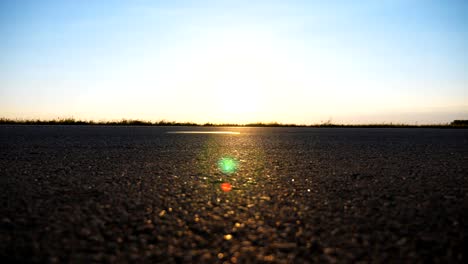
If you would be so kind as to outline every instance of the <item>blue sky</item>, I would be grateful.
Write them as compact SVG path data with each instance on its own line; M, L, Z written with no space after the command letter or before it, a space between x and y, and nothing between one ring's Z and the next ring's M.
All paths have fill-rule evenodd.
M205 122L240 122L271 121L305 123L315 123L326 120L349 123L377 122L436 123L468 118L467 33L468 5L466 1L438 1L398 0L366 1L103 1L6 1L0 1L0 116L15 118L39 118L72 117L95 120L129 118Z

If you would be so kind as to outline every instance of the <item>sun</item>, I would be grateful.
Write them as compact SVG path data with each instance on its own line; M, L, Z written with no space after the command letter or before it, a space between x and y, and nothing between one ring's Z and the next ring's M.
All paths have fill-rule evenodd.
M257 80L243 78L224 80L218 87L217 92L217 107L225 120L229 120L229 122L251 122L257 119L256 117L261 109L263 104L261 93L261 86Z
M181 60L174 64L186 66L178 69L180 73L167 76L185 76L185 78L172 78L168 83L177 91L190 90L191 96L186 98L187 105L200 101L205 103L196 106L195 110L210 116L210 120L223 123L239 123L258 122L266 111L267 107L271 107L271 103L273 98L270 92L276 84L273 80L279 75L273 59L276 54L282 54L272 47L274 43L279 42L262 35L261 32L251 32L247 30L236 30L228 32L214 32L192 48L192 52L179 54Z

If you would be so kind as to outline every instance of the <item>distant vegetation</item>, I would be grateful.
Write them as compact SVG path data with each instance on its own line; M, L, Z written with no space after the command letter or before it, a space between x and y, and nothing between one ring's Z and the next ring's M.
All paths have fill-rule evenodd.
M306 125L302 124L292 124L272 122L268 123L259 122L255 123L240 124L226 123L210 123L200 124L192 122L183 122L167 121L163 120L154 122L134 119L124 119L117 121L93 121L79 120L72 118L61 118L48 120L34 119L16 119L0 118L0 125L79 125L130 126L194 126L217 127L339 127L362 128L468 128L468 120L455 120L451 123L443 124L414 125L410 124L386 123L376 124L333 124L330 120L319 124Z
M72 118L60 118L47 120L35 119L16 119L0 118L0 124L6 124L29 125L95 125L118 126L198 126L200 125L192 122L185 122L163 121L154 122L142 120L132 119L124 119L116 121L94 121L80 120Z
M449 125L454 126L468 126L468 120L455 120Z

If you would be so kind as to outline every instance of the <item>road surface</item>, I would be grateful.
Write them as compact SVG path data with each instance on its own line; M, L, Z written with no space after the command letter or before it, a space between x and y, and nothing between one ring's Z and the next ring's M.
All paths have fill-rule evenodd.
M354 128L234 128L164 127L46 126L4 126L0 127L0 194L2 203L0 209L0 252L2 261L31 262L163 262L292 263L325 262L351 263L358 262L433 262L460 263L466 261L468 210L468 130L464 129Z

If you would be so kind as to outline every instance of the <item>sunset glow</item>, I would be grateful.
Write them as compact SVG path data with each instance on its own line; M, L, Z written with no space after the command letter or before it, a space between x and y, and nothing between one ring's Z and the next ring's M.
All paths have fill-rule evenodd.
M462 1L363 1L357 2L329 1L198 1L194 2L126 1L43 1L1 1L0 6L2 21L0 32L2 36L0 63L0 116L8 118L44 118L71 117L89 120L141 119L150 121L165 120L202 123L226 123L275 122L309 124L331 120L342 123L437 123L466 118L468 114L467 43L467 5Z

